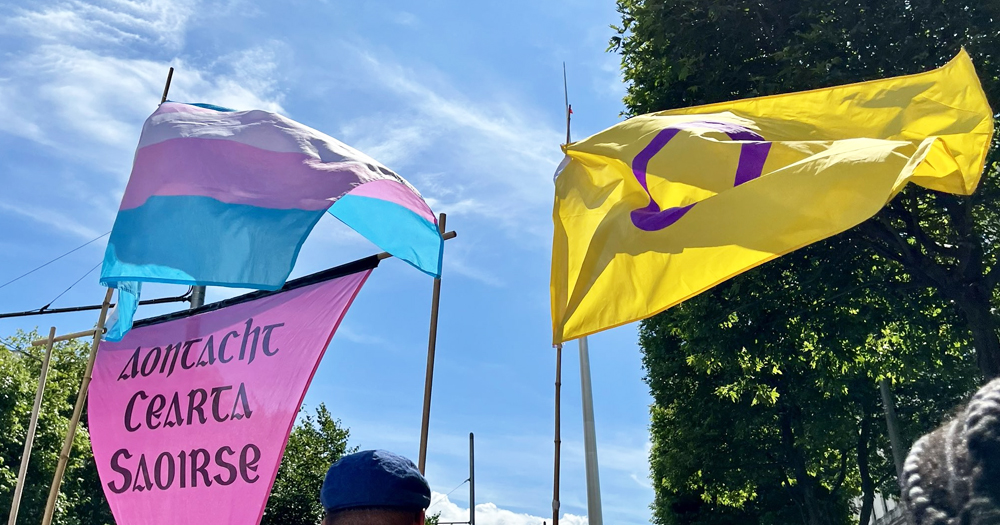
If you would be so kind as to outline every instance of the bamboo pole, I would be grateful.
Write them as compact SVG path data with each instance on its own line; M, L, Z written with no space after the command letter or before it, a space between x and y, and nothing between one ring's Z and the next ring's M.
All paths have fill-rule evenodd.
M103 332L108 310L114 289L109 288L104 299L98 322L94 333L90 353L72 417L69 422L66 438L61 451L48 498L43 518L42 525L51 525L55 506L77 429L87 397L88 390L91 379L97 351Z
M15 487L9 518L8 525L15 525L23 492L24 484L36 430L42 399L55 338L56 328L51 326L47 343L47 349L41 367L39 382L31 414L18 475Z
M59 342L87 336L93 336L96 330L86 330L84 331L76 332L59 336L56 336L50 339L49 338L32 341L31 346L40 346L48 344L51 342Z
M560 460L561 438L560 433L561 429L560 410L561 371L562 351L562 344L556 345L556 369L555 392L555 431L554 444L555 448L554 455L554 472L553 495L552 507L553 515L552 521L553 525L558 525L559 512L560 508L559 488L560 484Z
M429 427L429 420L435 355L441 283L441 276L434 278L431 312L424 394L418 461L418 467L421 474L426 474L426 458ZM446 214L442 213L439 216L438 230L443 234L446 230Z

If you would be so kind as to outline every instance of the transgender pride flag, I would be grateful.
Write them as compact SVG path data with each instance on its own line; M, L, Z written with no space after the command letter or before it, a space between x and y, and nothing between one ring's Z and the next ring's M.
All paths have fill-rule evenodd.
M434 214L417 191L401 177L368 156L320 132L276 114L263 111L234 111L209 105L166 102L145 121L132 171L107 248L101 273L101 284L119 289L118 319L106 337L116 342L130 329L141 282L224 286L270 290L279 289L289 276L300 248L312 228L327 211L384 250L431 275L440 276L443 243Z

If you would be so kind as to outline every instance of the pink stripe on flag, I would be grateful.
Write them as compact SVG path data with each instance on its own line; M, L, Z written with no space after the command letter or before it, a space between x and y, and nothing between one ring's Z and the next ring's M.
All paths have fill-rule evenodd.
M326 163L303 153L272 152L230 140L190 138L178 138L146 146L137 151L132 174L119 209L124 210L140 207L150 196L207 196L229 204L244 204L276 209L325 210L337 199L359 184L372 180L372 173L365 165L355 162ZM402 184L392 183L411 194Z
M421 197L403 184L390 180L375 180L362 184L347 193L353 196L357 196L374 198L394 203L412 211L433 224L438 224L433 213Z

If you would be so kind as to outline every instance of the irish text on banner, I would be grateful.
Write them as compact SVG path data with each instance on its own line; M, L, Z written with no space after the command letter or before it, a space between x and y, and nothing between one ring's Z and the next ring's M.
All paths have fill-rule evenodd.
M336 328L377 261L374 257L290 283L281 292L259 292L228 301L231 305L180 318L140 325L118 342L101 342L89 391L89 427L95 459L103 488L118 525L164 525L205 523L251 525L259 523L292 426L309 383Z
M283 285L308 234L327 211L386 251L429 274L439 276L443 244L435 216L416 189L403 178L365 154L325 134L277 114L264 111L234 111L214 106L165 102L145 121L130 176L108 244L101 273L101 283L118 289L122 308L105 338L116 341L128 330L134 311L123 308L135 302L138 286L124 286L120 283L153 282L276 290Z
M633 118L565 148L566 157L556 177L551 292L554 343L562 342L651 316L757 265L853 227L873 216L909 182L935 190L967 195L976 189L993 133L993 116L968 55L964 51L944 67L920 74L824 89L660 112Z

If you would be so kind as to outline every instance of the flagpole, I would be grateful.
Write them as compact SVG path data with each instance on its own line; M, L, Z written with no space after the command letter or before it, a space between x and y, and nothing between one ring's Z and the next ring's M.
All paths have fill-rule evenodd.
M588 338L584 336L578 340L579 344L581 383L584 432L584 442L586 473L588 509L588 525L603 525L602 506L601 499L595 425L589 354Z
M554 469L553 496L552 506L553 516L553 525L558 525L560 505L559 493L560 477L560 454L561 442L560 429L561 425L560 414L561 367L562 355L562 344L556 345L556 369L555 392L555 406Z
M561 459L561 378L562 346L560 342L556 347L555 405L554 456L554 472L552 508L553 514L553 525L558 525L560 505L560 481ZM571 139L570 126L572 111L568 101L568 87L565 61L563 64L564 88L564 104L566 120L566 139L565 146L569 145Z
M15 525L24 486L25 479L30 458L30 453L33 445L45 384L55 337L56 327L51 327L48 339L46 352L42 362L38 386L31 414L21 461L12 501L11 509L7 525Z
M426 474L426 460L432 387L437 333L441 283L441 276L434 278L431 312L424 394L420 439L418 462L418 467L421 474ZM440 213L438 224L439 232L443 235L446 230L446 214Z
M204 305L206 291L206 287L194 285L191 290L189 298L190 309L194 309ZM174 71L174 67L169 67L164 89L162 94L160 104L166 103Z
M42 525L51 525L54 509L77 429L87 397L88 390L91 379L98 346L103 335L106 318L114 289L108 288L101 310L98 322L95 330L88 360L72 417L69 422L66 438L61 451L43 516Z

